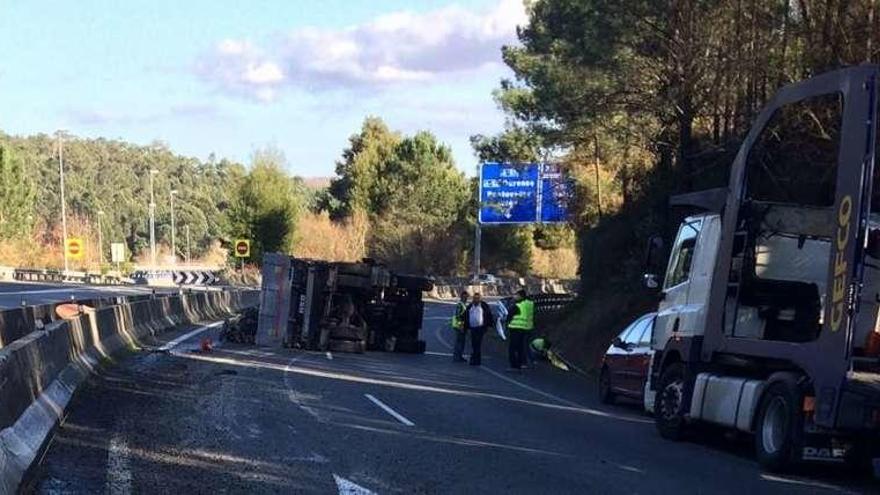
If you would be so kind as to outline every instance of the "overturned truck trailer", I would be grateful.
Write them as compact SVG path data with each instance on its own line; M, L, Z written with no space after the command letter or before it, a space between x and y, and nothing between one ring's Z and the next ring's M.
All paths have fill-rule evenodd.
M256 344L266 346L280 346L343 352L363 352L367 350L379 350L414 353L425 352L425 342L419 338L423 313L422 292L433 289L433 282L427 278L393 273L386 267L369 259L356 263L307 260L274 253L263 257L261 302Z

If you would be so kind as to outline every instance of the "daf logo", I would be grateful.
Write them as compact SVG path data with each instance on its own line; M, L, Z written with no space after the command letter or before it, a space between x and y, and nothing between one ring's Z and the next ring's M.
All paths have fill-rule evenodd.
M840 448L826 448L804 447L803 450L803 459L810 460L835 460L843 458L845 455L845 450Z

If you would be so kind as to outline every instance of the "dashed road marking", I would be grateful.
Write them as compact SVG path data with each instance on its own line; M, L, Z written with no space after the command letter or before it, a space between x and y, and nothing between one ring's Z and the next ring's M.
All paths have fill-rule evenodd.
M127 443L121 433L115 433L110 441L108 450L107 469L106 492L110 495L128 495L132 493L132 474L130 468L130 452Z
M335 481L340 495L376 495L376 493L340 476L333 474L334 479Z
M397 412L389 406L385 404L374 396L370 394L364 394L365 397L393 417L403 424L407 426L416 426L413 422Z

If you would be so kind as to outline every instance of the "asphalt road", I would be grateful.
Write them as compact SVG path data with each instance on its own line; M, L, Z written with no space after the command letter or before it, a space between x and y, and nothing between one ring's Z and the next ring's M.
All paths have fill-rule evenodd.
M72 296L75 300L83 300L108 297L140 295L149 294L153 289L145 286L92 286L80 284L7 282L0 282L0 310L15 308L21 306L23 302L27 305L37 305L70 300ZM175 291L175 289L158 288L157 292Z
M809 468L799 474L781 476L762 473L752 458L750 441L708 429L698 442L671 443L658 437L651 420L635 406L599 406L591 381L544 366L518 374L506 374L500 345L491 343L481 368L451 362L445 325L450 306L428 304L425 333L429 351L426 355L371 353L363 355L315 353L227 344L209 353L194 352L199 340L215 330L185 338L169 353L142 351L126 356L95 378L75 397L68 414L36 472L32 490L38 493L390 493L603 493L862 493L880 491L880 486L871 479L840 470ZM163 343L187 334L191 328L164 336Z

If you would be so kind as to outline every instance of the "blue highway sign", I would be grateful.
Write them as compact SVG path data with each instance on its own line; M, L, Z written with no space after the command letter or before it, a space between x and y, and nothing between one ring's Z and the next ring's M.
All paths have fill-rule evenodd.
M574 184L570 177L556 165L548 164L541 164L541 210L540 221L544 223L557 223L569 221L570 206L574 193Z
M485 224L502 224L530 223L538 221L538 203L539 166L535 164L506 164L492 162L482 164L480 182L480 209L479 222Z
M559 223L569 221L570 205L574 192L573 181L558 165L529 163L519 164L489 162L481 165L480 180L480 200L479 221L483 224Z

